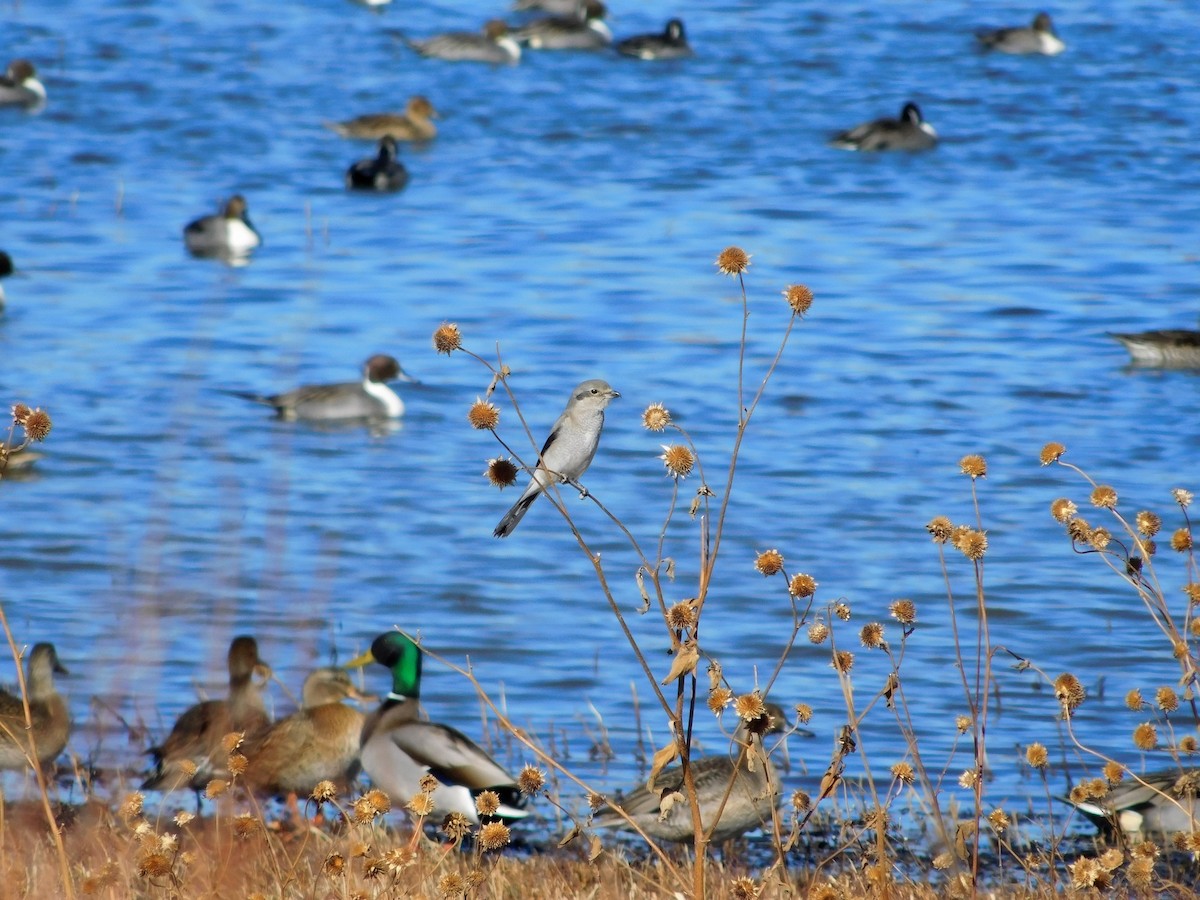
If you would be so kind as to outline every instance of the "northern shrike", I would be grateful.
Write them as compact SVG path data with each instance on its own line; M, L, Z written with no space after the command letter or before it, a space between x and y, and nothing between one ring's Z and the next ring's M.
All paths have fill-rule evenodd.
M595 456L604 421L604 410L611 400L621 396L606 382L598 378L582 382L574 389L564 410L555 423L541 451L537 467L526 490L500 521L494 531L494 536L502 538L508 536L517 526L535 499L550 485L557 482L575 482L585 472Z

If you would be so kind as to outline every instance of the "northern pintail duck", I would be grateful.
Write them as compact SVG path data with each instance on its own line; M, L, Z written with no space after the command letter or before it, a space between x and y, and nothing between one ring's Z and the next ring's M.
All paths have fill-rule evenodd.
M345 176L346 186L351 189L384 192L397 191L405 186L409 177L406 168L396 159L397 148L396 141L390 136L385 136L379 141L378 155L360 160L351 165Z
M702 822L714 843L728 840L760 826L769 826L781 791L779 781L763 741L766 734L784 732L788 726L786 715L777 704L767 702L765 714L748 723L740 721L729 753L692 759L691 766L700 804ZM653 793L643 783L619 794L610 802L620 806L652 839L678 842L692 842L694 834L692 816L681 767L671 766L655 777ZM597 812L592 824L599 828L629 828L627 821L609 807ZM720 816L715 818L732 780L733 785ZM753 751L753 763L742 758L744 747ZM663 810L663 801L669 797L673 802Z
M976 37L985 48L1011 54L1030 54L1057 55L1065 49L1065 45L1055 32L1049 15L1044 12L1039 12L1028 27L1016 27L996 29L979 32Z
M1095 800L1079 801L1067 800L1100 829L1109 833L1120 832L1145 838L1182 832L1191 833L1200 828L1200 802L1196 799L1200 789L1200 769L1174 770L1144 774L1136 778L1128 777L1110 789L1105 797Z
M461 32L452 32L420 40L410 40L409 45L421 55L451 61L468 61L498 64L513 64L520 60L521 48L510 33L507 24L496 18L486 23L481 33Z
M409 99L403 113L390 113L368 114L341 122L327 122L325 125L343 137L376 141L389 136L398 141L425 141L433 139L438 131L432 119L440 117L431 103L425 96L415 95Z
M363 364L363 377L361 381L316 385L305 385L283 393L272 395L237 392L233 394L274 408L280 418L287 420L330 421L339 420L397 418L403 415L405 407L401 397L386 383L395 380L416 381L405 372L394 357L376 353Z
M1166 329L1135 333L1111 333L1111 337L1123 344L1130 354L1133 365L1170 368L1200 368L1200 331L1181 329Z
M9 63L4 75L0 77L0 106L18 105L28 107L38 107L45 103L47 97L45 87L37 77L35 68L29 60L18 59Z
M243 257L261 244L261 237L248 218L246 201L242 195L234 195L227 202L220 213L202 217L191 222L184 228L184 240L189 251L198 256Z
M142 789L170 790L187 785L199 793L214 777L225 777L228 752L224 744L225 735L241 732L247 741L254 741L270 725L261 691L262 685L270 675L270 667L259 658L257 643L253 637L239 636L232 641L228 654L229 689L227 699L207 700L192 706L179 716L165 742L146 751L154 757L155 772L143 782Z
M344 787L358 768L360 739L365 714L341 702L347 699L368 699L355 686L344 668L334 666L315 669L305 680L302 692L302 709L278 721L257 741L247 745L243 751L249 761L245 776L246 782L257 790L275 794L309 795L319 782L329 780Z
M908 102L904 106L898 119L882 118L861 124L834 137L832 141L833 146L843 149L866 151L884 151L888 150L919 151L934 148L938 137L932 126L925 122L916 103Z
M564 15L568 16L577 14L582 0L516 0L512 8L517 11L532 11L536 10L555 15Z
M52 643L37 643L29 653L25 686L28 700L32 730L28 730L21 695L0 690L0 769L22 769L28 766L30 750L28 739L32 736L35 760L41 767L49 764L62 752L69 738L71 724L66 701L55 689L54 674L67 674Z
M607 10L599 0L584 0L574 15L544 17L530 22L514 30L513 35L516 40L532 49L547 50L594 50L606 48L612 43L612 33L604 20Z
M423 654L418 646L406 636L394 631L378 635L367 652L347 664L347 668L362 667L374 660L392 673L392 688L379 709L368 717L361 734L361 765L376 787L384 791L396 806L401 806L421 792L420 781L428 773L440 783L432 794L434 807L429 820L440 823L449 813L459 813L475 824L480 821L474 798L484 790L498 793L501 803L494 817L507 820L522 818L528 813L519 807L523 799L514 778L466 735L451 726L419 720L419 697Z
M693 52L686 38L682 21L678 19L670 19L661 34L646 34L623 39L615 44L616 50L623 55L645 60L659 60L676 59L693 56Z
M0 251L0 279L4 278L13 274L14 268L10 255L4 251ZM5 305L5 294L2 286L0 286L0 312L3 312Z

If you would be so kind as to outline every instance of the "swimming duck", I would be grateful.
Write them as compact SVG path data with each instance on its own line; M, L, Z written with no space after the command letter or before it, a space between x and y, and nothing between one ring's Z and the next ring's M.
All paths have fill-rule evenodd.
M400 114L392 113L368 114L341 122L327 122L325 126L344 137L376 141L389 136L398 141L427 141L433 139L437 132L436 126L432 120L439 117L431 102L425 96L415 95L408 100L404 112Z
M711 841L720 843L771 822L771 811L780 797L780 783L762 741L765 734L782 732L789 728L785 713L777 704L767 702L765 714L750 723L740 721L729 753L692 759L691 765L701 808L701 821L712 830ZM617 795L614 800L652 839L676 842L692 842L694 834L689 800L686 796L681 766L671 766L655 778L655 792L648 790L646 785L639 785ZM592 824L599 828L629 828L629 824L610 807L597 812ZM752 739L762 753L752 772L745 762L737 765L744 746ZM730 782L737 778L718 821L713 823ZM661 811L661 800L679 793L664 817Z
M602 18L608 13L605 7L599 0L584 0L575 15L545 17L530 22L514 30L513 35L518 42L528 45L531 49L550 50L592 50L603 49L612 43L612 32Z
M202 217L191 222L184 228L184 240L189 251L198 256L243 257L261 244L261 237L248 219L246 201L242 195L234 195L226 203L221 213Z
M518 806L523 800L513 777L465 735L450 726L419 720L419 695L423 653L410 638L393 631L378 635L367 652L347 664L347 668L359 668L373 661L392 671L392 688L379 709L368 717L361 733L361 765L376 786L390 797L394 805L403 805L420 792L420 779L430 773L440 782L432 797L435 807L429 819L440 823L449 813L460 813L473 823L479 823L474 797L486 789L498 793L501 803L495 817L515 820L528 814Z
M1030 54L1057 55L1065 49L1065 44L1055 33L1049 14L1040 11L1035 17L1029 27L1016 27L995 29L979 32L976 36L984 48L1011 54Z
M351 165L345 176L346 186L350 189L384 192L397 191L406 185L408 178L408 171L396 158L397 147L395 139L390 136L385 136L380 141L377 156L360 160Z
M686 38L682 21L678 19L672 19L667 22L663 33L641 35L623 39L615 44L616 50L623 55L645 60L655 60L676 59L693 56L693 52Z
M27 107L39 107L46 102L47 94L44 86L37 77L35 68L29 60L18 59L10 62L4 75L0 77L0 106L17 105Z
M898 119L882 118L861 124L834 137L831 144L841 149L868 151L900 150L907 151L918 151L933 148L937 141L936 132L923 118L916 103L908 102L904 106Z
M199 793L213 778L224 777L227 753L223 745L224 736L233 732L242 732L248 742L256 739L270 725L261 691L261 684L255 681L256 674L265 681L270 675L270 667L260 659L256 639L240 635L232 641L228 654L229 690L227 699L203 701L187 709L176 721L166 740L159 746L151 747L147 752L155 759L155 772L142 783L142 789L170 790L186 784ZM196 770L189 777L183 763L192 763Z
M514 64L520 60L521 48L510 33L507 24L496 18L486 23L481 33L453 32L435 36L427 39L408 41L409 45L421 55L451 61L471 61L498 64Z
M334 666L315 669L305 680L302 692L302 709L278 721L258 740L246 746L243 751L250 762L245 773L246 783L261 791L274 794L310 794L318 782L327 780L344 785L354 774L358 767L360 735L365 717L363 713L341 702L349 698L364 700L369 698L357 690L344 668Z
M375 354L364 363L362 381L319 385L305 385L283 393L271 395L237 392L228 392L237 396L275 408L280 419L287 420L329 421L337 420L397 418L404 414L405 407L401 398L386 382L399 379L411 382L416 381L402 370L398 360L389 355Z
M1200 331L1180 329L1165 329L1136 333L1110 333L1112 337L1125 346L1131 356L1133 365L1138 366L1173 368L1200 368Z
M538 10L549 14L569 16L576 15L581 4L581 0L516 0L512 8L517 11L529 11Z
M63 750L68 740L71 724L67 705L63 697L57 693L54 683L54 674L69 674L59 660L53 643L38 643L30 651L27 664L26 693L29 703L33 742L37 764L44 766L52 762ZM24 706L20 695L0 690L0 769L23 769L28 766L29 745Z
M1118 829L1125 834L1146 837L1152 835L1168 835L1180 832L1193 833L1200 824L1200 804L1197 799L1200 788L1200 769L1175 770L1143 774L1139 780L1128 778L1118 784L1101 800L1078 802L1067 800L1103 831L1113 833Z
M4 251L0 251L0 279L13 274L14 268L10 255ZM5 309L5 296L2 285L0 287L0 313Z

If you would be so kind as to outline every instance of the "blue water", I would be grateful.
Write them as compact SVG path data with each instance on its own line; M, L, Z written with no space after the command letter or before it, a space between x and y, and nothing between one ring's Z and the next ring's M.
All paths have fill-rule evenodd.
M1168 490L1196 484L1200 387L1195 373L1134 371L1106 332L1196 326L1200 99L1195 14L1182 3L1063 3L1051 12L1069 50L1055 59L983 56L971 47L974 28L1027 22L1031 8L845 2L822 12L783 2L694 1L684 15L697 58L656 66L599 54L535 54L506 69L417 59L397 37L476 27L497 4L370 9L339 0L307 3L66 0L50 5L0 3L7 55L33 58L51 95L43 113L0 110L0 243L25 274L7 281L8 311L0 321L0 400L47 407L55 425L35 474L0 484L0 589L18 641L54 640L74 676L65 684L79 728L68 749L107 767L138 766L143 740L125 740L113 711L159 735L200 690L220 693L229 638L250 631L293 693L310 665L358 653L377 632L398 624L474 670L519 724L555 743L600 790L637 778L631 681L658 745L667 733L587 561L551 505L541 501L507 542L490 532L515 495L495 492L480 475L498 445L463 418L489 380L478 363L434 354L429 336L442 321L458 322L472 351L502 356L538 440L579 380L602 376L620 390L586 486L652 549L671 497L657 436L640 428L641 410L660 400L697 441L711 488L722 492L736 420L740 291L712 262L731 243L750 252L748 387L756 386L788 323L779 291L797 281L815 290L814 310L796 329L745 441L702 639L740 693L768 676L791 628L783 579L766 581L751 568L755 552L774 547L820 582L818 601L847 600L856 618L838 636L845 647L898 596L915 599L921 615L901 672L928 765L958 775L970 759L948 756L962 699L938 558L922 526L935 515L974 520L961 455L988 457L980 500L990 543L985 573L993 639L1054 675L1071 670L1093 691L1075 723L1081 741L1137 766L1123 693L1176 682L1179 668L1135 595L1094 557L1076 556L1047 511L1053 497L1088 495L1071 472L1037 465L1041 444L1058 439L1091 475L1118 488L1124 511L1153 507L1175 528ZM403 388L410 412L393 432L288 424L221 392L350 379L373 352L394 353L423 383ZM336 137L321 121L401 107L411 93L425 93L442 113L437 141L401 152L412 178L399 196L350 196L341 186L345 168L372 148ZM997 656L1002 708L988 720L994 802L1017 803L1030 792L1014 748L1033 740L1060 747L1053 694ZM820 775L846 711L827 655L801 638L772 695L815 706L816 741L793 741L792 760ZM636 614L635 557L594 506L568 502L659 677L669 666L662 623ZM245 194L265 244L242 269L186 256L180 229L236 191ZM864 156L829 149L832 132L900 108L916 100L943 140L932 154ZM432 715L479 735L478 704L465 680L430 662L423 694ZM696 595L697 525L678 514L664 551L678 563L669 601ZM906 752L890 713L880 706L863 723L862 747L878 773ZM616 36L660 29L676 5L613 6ZM860 710L884 683L886 658L860 648L853 678ZM974 602L966 561L951 553L960 624L970 627ZM595 705L618 754L607 766L588 759ZM1174 603L1186 573L1164 542L1159 571ZM524 447L516 419L505 406L504 435Z

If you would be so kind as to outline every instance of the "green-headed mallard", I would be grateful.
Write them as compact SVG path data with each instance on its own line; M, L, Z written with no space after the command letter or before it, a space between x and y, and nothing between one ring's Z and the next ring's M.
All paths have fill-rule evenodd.
M254 680L257 673L265 681L270 675L270 667L259 658L257 643L253 637L239 636L232 641L228 654L229 692L227 699L203 701L190 707L177 719L171 732L163 743L146 751L154 756L156 771L142 785L142 789L171 789L186 785L199 792L215 777L224 776L228 753L222 739L229 733L239 732L252 741L270 725L261 692L262 685Z
M691 765L701 808L701 819L706 829L712 828L711 840L719 843L761 826L769 826L780 792L779 781L762 740L764 734L785 731L789 724L781 707L767 702L765 713L749 723L739 722L729 754L700 757L692 760ZM612 803L620 806L652 839L678 842L692 842L694 833L689 799L686 794L681 766L666 768L655 778L653 791L643 784L614 796ZM601 828L630 828L629 824L611 808L605 808L594 817L593 826ZM752 748L753 766L746 760L739 761L745 746ZM732 780L733 785L718 821L715 817Z
M484 790L495 791L501 802L495 817L514 820L528 814L518 806L522 799L514 778L469 738L450 726L418 720L422 654L420 648L405 635L392 631L377 636L368 651L346 665L353 669L374 661L391 670L393 686L380 708L367 718L361 734L361 763L374 784L388 795L394 804L402 805L421 792L420 781L427 772L440 782L432 797L435 807L429 818L440 822L448 813L459 812L474 824L479 821L474 797Z
M54 673L67 674L59 659L53 643L38 643L30 650L27 667L26 686L36 761L43 765L52 762L63 750L69 737L71 725L68 708L64 698L57 693L54 683ZM20 695L0 690L0 769L23 769L29 764L29 737L23 701Z
M251 787L268 793L309 795L318 782L327 780L344 785L354 774L358 767L360 740L365 714L341 702L348 698L367 699L353 684L347 672L339 667L322 667L311 672L305 680L302 693L302 709L276 723L258 740L242 748L250 763L243 778Z
M1200 828L1200 769L1176 769L1144 774L1137 778L1129 777L1110 789L1104 797L1085 801L1067 800L1103 831L1114 833L1117 829L1127 834L1143 837L1169 835L1181 832L1191 833Z

